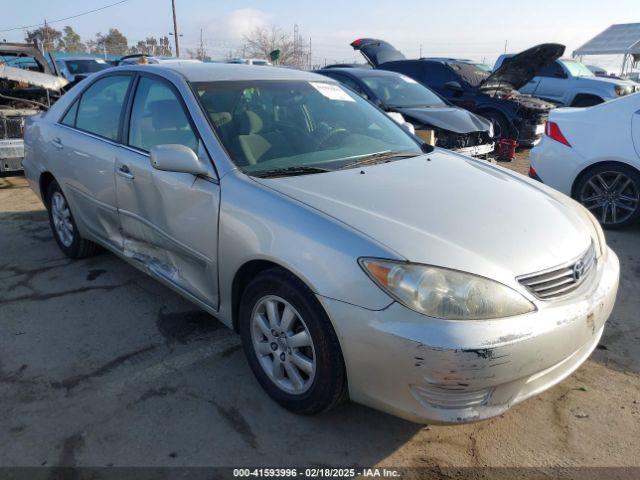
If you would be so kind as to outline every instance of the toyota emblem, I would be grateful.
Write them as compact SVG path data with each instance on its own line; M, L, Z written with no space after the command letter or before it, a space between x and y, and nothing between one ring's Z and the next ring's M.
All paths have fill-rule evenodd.
M584 274L585 266L582 260L579 260L574 264L573 269L573 275L574 281L578 281L583 275Z

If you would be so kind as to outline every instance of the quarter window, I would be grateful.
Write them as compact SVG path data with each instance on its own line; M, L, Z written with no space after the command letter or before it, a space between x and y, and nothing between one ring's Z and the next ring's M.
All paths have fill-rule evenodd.
M76 117L77 112L78 108L78 101L75 101L71 108L69 109L61 121L62 124L72 127L75 127Z
M119 76L110 76L97 81L83 93L79 103L75 125L78 129L86 131L114 141L118 140L118 130L124 102L131 78L127 76L117 75Z
M198 139L192 128L181 103L175 93L166 83L142 76L138 84L131 114L129 134L129 145L148 152L153 146L164 144L180 144L188 147L197 152L198 146Z

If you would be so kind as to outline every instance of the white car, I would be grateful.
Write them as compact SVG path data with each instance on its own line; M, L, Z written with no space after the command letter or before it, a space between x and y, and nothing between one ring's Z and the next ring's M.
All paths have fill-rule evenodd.
M547 65L538 71L536 76L519 89L520 93L527 94L557 103L564 106L583 107L592 106L613 99L636 92L640 92L640 86L634 82L629 80L598 76L585 65L573 59L561 58ZM499 57L494 67L495 71L514 54L506 54Z
M640 94L635 94L589 108L563 108L552 111L542 141L531 151L529 176L538 180L578 200L597 217L603 226L613 228L627 226L640 218Z

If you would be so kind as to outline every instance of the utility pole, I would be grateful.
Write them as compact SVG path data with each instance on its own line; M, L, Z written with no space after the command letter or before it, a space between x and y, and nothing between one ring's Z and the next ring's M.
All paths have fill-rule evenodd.
M508 40L505 40L504 53L505 55L507 52L507 48Z
M175 4L175 0L172 0L173 23L174 27L175 47L176 53L176 57L179 57L179 45L178 32L176 14Z
M201 27L200 32L200 54L199 56L201 61L204 61L204 54L203 35L203 31Z
M423 46L421 42L420 47L420 51L419 58L422 58L423 56L422 51L423 53Z

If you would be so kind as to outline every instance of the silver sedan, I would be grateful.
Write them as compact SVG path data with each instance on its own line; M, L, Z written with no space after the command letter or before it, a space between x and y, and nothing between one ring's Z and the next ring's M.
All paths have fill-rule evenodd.
M425 145L372 104L325 77L289 69L216 64L175 64L121 67L100 72L64 96L46 114L30 121L26 128L25 174L48 208L53 234L63 253L77 259L106 248L191 300L240 333L247 359L259 382L274 400L294 412L312 414L332 408L347 398L417 422L460 423L488 418L555 384L575 370L595 348L614 304L620 267L595 219L578 203L536 182L493 165Z

